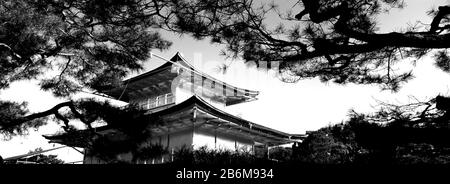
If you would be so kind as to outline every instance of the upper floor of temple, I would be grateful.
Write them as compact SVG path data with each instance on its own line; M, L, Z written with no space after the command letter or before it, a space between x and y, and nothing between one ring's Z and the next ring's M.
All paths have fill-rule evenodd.
M259 92L230 85L211 76L193 67L178 51L172 58L157 68L139 75L123 81L123 85L119 87L102 92L116 99L130 103L139 105L142 109L158 109L163 107L180 103L194 95L198 96L213 104L219 104L227 106L255 100Z

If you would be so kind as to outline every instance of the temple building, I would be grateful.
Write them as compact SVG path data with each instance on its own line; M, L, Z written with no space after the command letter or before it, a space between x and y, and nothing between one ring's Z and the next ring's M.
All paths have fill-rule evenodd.
M137 105L146 110L146 114L158 116L163 119L164 124L151 128L151 143L161 145L172 152L186 146L195 149L206 146L207 148L224 150L243 151L254 153L256 149L267 149L271 147L285 144L300 140L304 136L286 133L251 122L226 112L220 108L256 100L259 92L233 86L210 76L198 70L185 60L181 54L177 54L155 69L123 81L123 86L102 92L115 99ZM76 147L84 146L68 140L62 135L53 135L45 136L52 143L58 143ZM90 164L102 162L85 154L84 163ZM115 131L105 127L100 127L95 130L109 135ZM157 163L165 162L168 158L160 158ZM151 163L155 163L154 159Z

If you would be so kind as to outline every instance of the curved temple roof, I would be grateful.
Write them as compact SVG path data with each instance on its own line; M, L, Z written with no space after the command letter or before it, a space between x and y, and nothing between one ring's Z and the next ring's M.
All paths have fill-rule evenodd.
M203 94L204 89L208 91L209 97L224 103L227 105L231 105L256 100L259 92L233 86L217 79L194 68L178 51L171 59L159 67L147 72L123 81L124 86L101 92L120 100L125 101L129 101L130 99L142 97L144 95L153 95L163 93L159 91L166 91L170 90L173 80L182 74L185 74L184 78L190 85L194 84L195 87L201 87Z
M299 137L254 123L225 112L211 105L198 96L195 95L179 104L151 114L154 115L163 117L166 116L173 116L173 114L181 111L188 112L185 110L191 110L189 114L193 114L193 111L196 111L197 119L203 119L203 121L198 120L198 125L195 126L204 128L213 127L216 129L222 129L227 131L230 133L242 136L251 136L258 142L271 145L278 145L292 142ZM180 122L178 128L182 129L185 127L193 126L191 122ZM179 120L179 117L170 117ZM168 125L172 127L174 125Z
M226 132L232 135L252 138L256 142L272 146L284 144L300 140L306 137L303 135L291 134L272 129L243 119L225 112L209 104L204 99L203 89L201 95L194 93L192 97L177 104L171 104L157 109L149 110L145 113L151 116L158 116L163 118L166 124L152 127L151 129L154 134L164 134L168 132L177 131L194 127L206 130L217 130ZM231 105L244 102L255 100L259 92L236 87L225 83L197 70L184 59L179 52L168 61L159 67L155 69L123 81L123 87L117 88L102 92L119 100L128 101L145 96L160 95L160 94L171 90L172 81L179 76L185 74L192 74L186 79L201 78L201 87L205 87L204 83L209 81L208 85L215 84L217 87L207 90L211 90L210 94L217 95L219 100L227 105ZM54 143L59 143L71 146L82 147L93 137L92 131L83 130L69 134L43 136ZM94 129L96 133L107 134L115 131L110 127L105 126ZM195 85L195 80L190 82ZM193 85L189 87L197 87Z
M237 136L250 137L257 142L273 146L284 144L300 140L304 138L304 135L291 134L272 129L240 118L225 112L209 104L199 97L194 95L190 98L176 105L172 105L166 109L151 113L149 115L162 117L167 124L152 127L153 135L162 134L168 131L180 131L195 126L196 128L221 130ZM87 141L90 134L88 130L76 132L77 135L70 135L66 134L58 135L49 135L44 137L50 140L51 143L58 143L73 146L82 147L87 144L83 142L83 140ZM106 126L95 129L96 132L101 133L111 132L111 127ZM197 119L194 123L190 122L193 118ZM194 118L192 114L196 114ZM77 139L82 137L85 139Z

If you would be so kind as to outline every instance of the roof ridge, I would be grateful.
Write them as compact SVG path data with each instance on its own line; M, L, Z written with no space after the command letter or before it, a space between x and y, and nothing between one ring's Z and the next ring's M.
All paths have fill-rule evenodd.
M232 85L224 81L218 79L206 73L201 70L197 69L195 66L190 63L184 58L182 53L178 52L177 52L175 56L179 56L182 60L185 63L191 68L199 73L203 76L207 76L206 77L211 79L215 81L219 81L223 83L223 84L227 84ZM247 90L251 92L257 92L255 93L259 94L259 91L255 90L246 89L244 88L238 87L233 84L232 86L238 89L239 90Z

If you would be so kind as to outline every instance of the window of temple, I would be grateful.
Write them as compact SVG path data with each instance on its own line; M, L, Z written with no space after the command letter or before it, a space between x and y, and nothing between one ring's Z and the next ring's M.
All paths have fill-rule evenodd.
M159 106L165 105L165 95L162 95L157 97L158 105Z
M139 107L143 108L144 109L151 109L162 106L175 103L175 97L172 93L168 93L166 94L154 97L147 98L142 100L138 102Z
M166 93L166 104L170 104L175 102L175 98L173 94L172 93L168 93L167 95Z
M157 107L156 100L156 98L150 98L148 99L149 103L149 109L151 109Z

